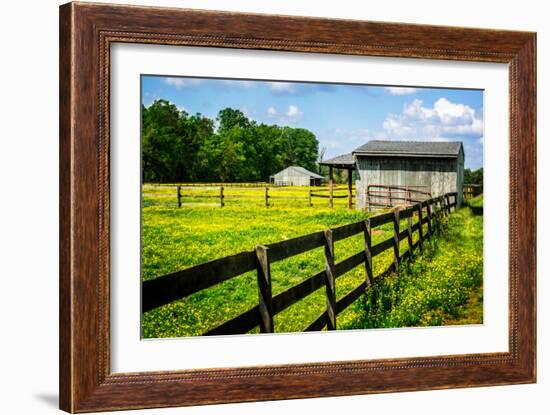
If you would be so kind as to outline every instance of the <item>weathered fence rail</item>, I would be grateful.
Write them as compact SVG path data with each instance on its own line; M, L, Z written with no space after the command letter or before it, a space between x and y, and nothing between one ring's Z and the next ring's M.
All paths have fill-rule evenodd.
M226 187L247 188L262 188L266 186L275 186L267 182L201 182L190 182L188 183L148 183L144 184L144 187L157 188L174 188L180 186L188 188L195 187L218 187L222 186Z
M403 209L370 217L365 220L267 245L258 245L255 249L211 261L151 280L142 282L142 312L146 312L183 298L248 272L256 271L259 301L256 306L208 331L203 335L243 334L259 326L262 333L274 332L273 318L277 314L313 293L324 286L326 293L326 309L303 331L335 330L337 316L363 294L366 288L393 272L399 270L399 264L415 250L422 247L423 241L430 237L433 231L433 222L441 214L448 215L456 205L456 193L448 193L439 197L426 200ZM325 269L273 297L271 286L271 264L320 247L324 247ZM336 301L336 280L359 265L365 266L365 281ZM334 259L334 243L361 233L364 235L364 249L339 262ZM389 249L393 249L393 262L384 272L373 277L372 259ZM392 237L373 245L371 237L373 228L393 222L394 233ZM407 238L408 249L400 255L399 244ZM399 226L401 219L407 219L407 227L402 231ZM417 241L413 243L414 232L418 232ZM413 217L417 217L417 221L413 225Z
M329 207L334 207L333 199L348 199L347 207L352 208L352 201L355 196L354 192L345 186L333 187L332 192L329 187L313 186L295 187L281 186L265 183L190 183L188 184L147 184L143 186L142 196L159 199L162 204L172 204L170 198L180 208L184 206L214 206L225 207L228 200L257 200L267 207L273 205L269 201L282 200L294 200L302 202L306 205L313 206L313 198L327 199ZM165 194L157 191L166 190ZM346 194L340 194L345 190Z
M483 185L479 184L464 184L463 187L463 196L465 201L468 201L473 198L483 193Z
M353 203L353 199L355 195L351 187L338 187L331 184L328 188L323 188L314 190L310 189L309 192L309 205L313 207L312 198L319 198L328 199L329 203L329 207L333 208L334 206L333 199L348 199L348 208L352 209ZM336 192L340 192L345 190L346 194L333 194Z
M180 209L183 206L206 205L225 207L227 200L238 200L253 199L262 200L262 204L267 207L271 205L270 201L275 200L297 200L307 202L309 206L313 206L312 198L323 198L330 199L329 204L332 207L332 199L345 198L349 199L349 195L322 194L330 189L305 187L302 189L295 189L289 190L288 187L280 186L244 187L234 186L227 187L224 185L216 186L212 185L204 186L175 185L177 205ZM144 193L143 196L153 197L168 198L173 196L169 194L157 193ZM256 191L257 194L231 193L235 191ZM197 200L210 199L214 201L211 203L197 202ZM334 191L348 190L346 188L335 188ZM283 192L286 194L279 194Z
M430 198L431 198L431 194L427 190L427 186L417 185L407 185L403 186L391 185L380 185L372 184L367 186L365 195L366 207L370 210L373 208L389 208L401 204L405 204L418 203Z

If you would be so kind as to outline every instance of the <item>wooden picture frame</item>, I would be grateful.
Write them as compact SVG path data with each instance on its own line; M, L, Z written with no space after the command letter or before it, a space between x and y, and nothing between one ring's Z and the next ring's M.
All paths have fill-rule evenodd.
M387 23L98 4L70 3L60 7L60 408L69 412L82 412L328 396L526 383L536 380L536 92L536 33ZM294 364L276 366L135 373L110 373L109 298L109 237L109 79L110 45L117 42L231 48L505 63L509 65L510 188L509 291L509 352L413 358Z

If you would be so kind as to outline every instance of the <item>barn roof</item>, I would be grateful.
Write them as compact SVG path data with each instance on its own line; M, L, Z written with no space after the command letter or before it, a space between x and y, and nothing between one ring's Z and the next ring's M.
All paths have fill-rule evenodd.
M279 174L285 171L290 170L294 171L296 173L309 176L313 178L322 179L324 179L324 177L315 173L312 172L300 166L290 166L286 168L275 174Z
M321 165L331 166L339 168L348 168L355 169L355 159L352 153L348 153L334 157L330 159L319 162L320 166Z
M353 151L353 155L389 156L431 157L454 158L458 157L462 146L462 142L445 142L423 141L401 141L379 140L372 140Z

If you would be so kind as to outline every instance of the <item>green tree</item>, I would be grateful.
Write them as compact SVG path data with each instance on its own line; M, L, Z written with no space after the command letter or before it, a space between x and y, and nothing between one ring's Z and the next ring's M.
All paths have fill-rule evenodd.
M470 184L483 185L483 168L480 168L476 170L472 170L468 168L464 170L464 183L466 184Z
M296 165L303 167L311 171L315 171L317 169L318 147L318 142L314 134L308 130L300 128L282 127L283 149L283 159L285 166Z
M199 182L220 181L224 182L241 181L265 181L273 174L290 165L298 165L313 171L317 171L318 142L314 134L305 129L259 124L247 118L240 110L225 108L219 111L215 122L211 119L198 114L191 116L166 100L156 100L148 107L142 107L142 164L144 181L173 182L192 181Z
M156 100L149 108L142 107L142 161L143 179L149 181L164 181L174 177L176 168L174 163L178 156L177 152L178 130L180 118L184 116L174 105L165 100Z
M242 111L229 108L225 108L218 112L217 120L219 124L218 131L222 132L231 129L235 127L240 127L246 129L250 126L250 122L246 116L244 115Z

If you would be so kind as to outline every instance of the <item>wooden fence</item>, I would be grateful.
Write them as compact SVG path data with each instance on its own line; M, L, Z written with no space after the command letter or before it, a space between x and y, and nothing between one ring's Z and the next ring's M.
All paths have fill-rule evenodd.
M267 186L274 186L267 182L199 182L177 183L152 183L150 182L143 185L155 188L174 188L180 185L186 187L217 187L222 186L226 187L247 188L257 188Z
M314 190L311 189L309 190L310 206L312 206L311 198L320 198L329 199L329 207L333 208L333 199L348 199L348 208L352 208L354 195L352 191L347 187L339 186L330 186L326 188L322 188ZM342 191L346 191L346 194L333 194L336 192L340 192Z
M483 185L479 184L464 184L463 187L463 196L465 201L468 201L477 196L483 193Z
M370 217L362 221L267 245L259 245L252 251L243 252L208 262L151 280L142 282L142 312L146 312L183 298L250 271L257 271L258 305L203 334L212 335L245 334L259 325L261 333L274 333L273 320L274 316L324 286L326 294L326 309L303 331L336 330L336 316L363 294L368 286L399 269L399 264L415 250L422 247L423 241L432 235L434 222L440 214L448 215L456 206L456 193L448 193L442 196L430 199L403 209ZM281 293L273 297L271 286L271 264L320 247L324 247L325 269ZM337 301L336 296L336 279L360 265L365 267L365 279L361 284ZM364 234L364 249L337 263L334 257L334 243L360 233ZM372 270L372 259L389 249L393 250L393 262L386 271L375 277ZM372 229L388 223L393 223L394 232L392 237L373 246L371 242ZM399 242L405 239L408 243L408 249L402 256L399 251ZM400 232L400 220L407 218L408 227ZM413 232L418 232L418 240L413 243ZM412 216L418 216L418 221L413 225Z
M200 203L194 202L184 202L185 199L214 199L215 203L201 203L201 205L214 205L224 207L227 200L257 199L262 201L262 204L269 208L271 200L281 199L294 200L298 200L309 201L309 205L312 206L311 194L311 190L307 193L305 191L296 191L294 195L277 195L275 189L269 186L257 187L230 187L231 190L260 190L259 194L228 194L226 187L222 185L218 187L214 186L184 186L178 185L176 193L178 209L185 205L197 205ZM212 193L197 193L196 190L209 191Z
M393 185L382 185L372 184L367 186L365 197L366 207L369 211L373 208L377 209L384 208L390 208L396 205L419 203L427 199L431 198L431 194L427 191L427 186L417 185L407 185L403 186Z
M280 200L294 200L303 201L303 203L313 207L313 198L322 198L329 199L329 206L333 207L332 199L349 198L348 207L351 207L351 202L350 195L338 194L334 196L333 192L344 191L348 191L348 187L335 187L332 192L327 188L306 187L290 190L286 187L282 186L260 186L260 185L241 187L237 186L213 185L177 185L175 187L177 204L178 208L185 206L215 206L224 207L227 200L261 200L261 204L267 207L272 205L271 201ZM170 198L172 195L163 193L155 194L144 193L145 196ZM233 193L240 190L245 191L239 194ZM204 199L204 203L199 201ZM283 192L286 194L279 194Z

